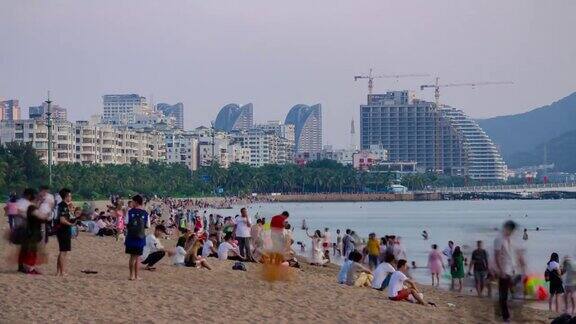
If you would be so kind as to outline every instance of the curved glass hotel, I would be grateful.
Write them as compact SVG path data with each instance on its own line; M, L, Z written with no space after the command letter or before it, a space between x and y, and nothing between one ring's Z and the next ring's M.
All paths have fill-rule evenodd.
M235 130L247 130L252 128L253 124L253 105L250 103L240 107L238 104L229 104L221 108L218 114L213 127L217 130L228 132Z
M291 108L285 120L285 124L290 124L294 125L295 131L295 153L307 153L314 154L322 151L322 109L320 104L310 106L299 104Z
M384 94L378 94L368 95L368 104L360 106L361 114L360 133L362 149L369 149L370 145L381 145L389 152L389 161L398 162L416 162L420 171L438 170L448 175L455 175L468 176L472 179L489 182L502 180L506 180L506 166L496 146L476 122L467 116L460 110L449 107L442 107L436 110L436 103L416 99L413 93L408 91L392 91Z

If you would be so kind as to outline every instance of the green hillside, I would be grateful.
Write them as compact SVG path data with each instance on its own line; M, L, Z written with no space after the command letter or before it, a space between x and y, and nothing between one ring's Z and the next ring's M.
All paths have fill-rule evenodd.
M510 163L513 157L518 158L522 152L533 152L536 147L562 135L568 132L576 129L576 92L547 106L542 107L520 114L496 117L478 121L480 125L484 130L499 147L505 160Z

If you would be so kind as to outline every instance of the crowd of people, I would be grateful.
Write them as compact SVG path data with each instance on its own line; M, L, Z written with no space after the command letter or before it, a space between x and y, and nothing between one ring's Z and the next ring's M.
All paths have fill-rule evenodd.
M280 255L281 262L292 267L300 267L294 250L293 227L288 221L289 213L285 211L269 220L256 214L254 222L245 207L234 217L208 213L205 208L222 208L236 202L232 198L216 204L201 199L154 199L137 195L125 203L119 196L111 196L110 203L104 210L77 207L72 200L72 192L64 187L54 197L46 185L37 190L27 189L18 197L12 194L4 208L10 228L9 241L19 246L18 271L34 275L40 274L37 266L46 261L43 247L49 236L56 236L59 249L56 265L56 276L66 276L67 256L72 248L72 240L81 230L101 237L111 236L124 241L125 253L129 255L129 280L138 280L141 265L148 271L156 271L155 265L166 257L171 258L170 263L177 266L212 269L211 263L226 260L267 263L272 252ZM352 230L336 231L334 239L329 229L310 231L304 220L301 228L311 240L309 263L316 266L325 266L335 258L343 260L338 275L338 283L359 287L368 287L386 292L390 300L435 305L425 300L415 281L411 279L408 259L400 237L390 234L380 238L371 232L365 240ZM477 295L483 296L485 290L490 297L493 283L497 282L501 314L504 320L509 320L508 297L520 274L526 274L522 251L511 238L518 225L508 220L494 242L493 255L484 249L483 242L478 240L468 260L460 247L451 240L441 252L437 244L431 244L427 265L433 286L439 286L441 275L449 269L452 290L462 292L465 275L473 276ZM575 313L576 264L566 256L561 265L558 253L553 253L546 267L545 277L550 283L549 307L559 311L559 301L564 295L565 311ZM163 239L177 237L176 247L167 249L161 243ZM306 242L298 242L301 254L306 252ZM422 239L429 240L429 233L423 230ZM525 230L523 240L528 238Z
M450 241L441 252L437 244L432 244L428 257L427 268L431 276L432 286L438 287L440 283L440 276L447 272L451 282L450 289L457 292L462 292L465 275L473 277L477 296L492 296L492 285L497 283L500 313L505 322L511 318L508 303L510 294L525 277L526 273L526 266L523 249L512 236L518 228L514 221L506 221L494 242L493 256L486 250L482 241L476 241L476 248L472 251L469 259L465 257L461 247ZM338 283L361 287L369 287L380 290L387 290L389 298L393 300L406 300L424 304L424 299L411 278L405 251L400 243L400 239L394 236L388 235L379 240L374 233L369 234L367 242L358 238L353 231L347 229L345 235L341 239L337 229L337 240L333 254L338 255L340 250L345 260L342 264L338 277ZM576 294L576 264L569 256L565 256L561 265L558 253L552 253L545 270L545 279L549 284L549 309L575 314ZM423 231L422 236L425 241L430 237L427 231ZM564 310L558 305L563 298ZM521 238L526 241L525 229ZM316 231L313 241L320 233ZM416 264L412 261L412 268L416 268Z

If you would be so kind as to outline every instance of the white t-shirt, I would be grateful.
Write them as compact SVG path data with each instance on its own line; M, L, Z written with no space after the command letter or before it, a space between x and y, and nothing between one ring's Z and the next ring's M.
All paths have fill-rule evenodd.
M52 210L53 212L53 207L55 204L55 200L53 195L48 193L41 204L39 209L42 214L51 216Z
M210 240L206 240L203 245L202 250L202 256L206 258L207 257L212 253L212 249L211 249L214 245L212 241Z
M388 297L392 298L397 296L398 292L403 289L403 284L406 279L408 279L406 275L402 272L400 271L396 271L391 275L390 282L388 288Z
M245 238L247 237L251 237L251 231L249 225L248 227L249 221L249 216L245 218L245 217L240 216L236 218L236 237L241 237Z
M14 226L16 227L25 226L26 222L27 214L28 207L32 204L27 199L21 198L17 200L16 204L18 212L19 217L15 217L14 220Z
M448 246L442 252L442 253L446 258L449 263L452 257L453 249Z
M551 261L547 266L548 271L552 271L556 269L560 270L560 266L559 263L555 261Z
M145 260L148 256L150 254L159 250L163 249L163 247L160 241L152 234L150 234L146 236L146 243L143 249L142 260Z
M223 242L219 245L218 250L218 256L219 260L227 260L229 254L229 250L233 250L233 251L237 252L237 248L228 242Z
M514 273L514 263L515 263L513 255L514 251L513 241L512 238L506 239L503 235L499 235L494 241L494 256L497 257L496 251L499 251L499 257L497 261L500 265L500 269L507 275L512 276Z
M173 257L173 263L176 265L180 265L185 263L186 250L182 247L181 246L177 246L175 250L175 253Z
M372 283L372 287L376 289L380 289L388 273L392 273L396 271L395 270L393 266L388 263L384 262L377 266L378 267L374 270L373 275L374 277Z
M26 218L28 208L31 204L32 203L28 200L23 198L19 198L16 203L18 211L18 214L23 217Z

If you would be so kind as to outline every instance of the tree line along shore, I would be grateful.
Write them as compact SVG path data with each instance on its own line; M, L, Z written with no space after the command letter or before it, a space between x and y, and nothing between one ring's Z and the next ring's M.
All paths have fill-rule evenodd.
M303 166L291 164L285 165L268 165L261 167L253 167L242 164L232 164L229 168L225 169L216 164L203 167L193 173L183 164L155 162L148 164L135 163L122 165L60 164L53 165L53 188L67 187L74 191L79 199L103 199L112 194L127 196L138 194L177 197L196 197L227 196L247 197L255 193L263 195L274 193L281 193L285 196L302 201L314 201L321 195L329 201L404 200L421 200L437 199L440 197L409 195L390 195L390 185L399 183L411 190L421 190L429 187L473 185L472 180L461 177L438 176L432 173L405 174L399 179L396 173L376 170L366 171L356 170L350 166L345 166L331 160L321 160L311 162ZM0 146L0 194L18 193L27 187L36 187L47 184L49 176L48 166L42 163L30 144L8 143Z

